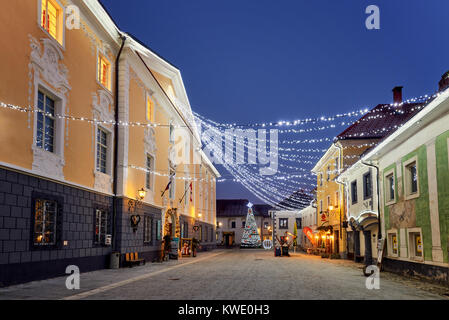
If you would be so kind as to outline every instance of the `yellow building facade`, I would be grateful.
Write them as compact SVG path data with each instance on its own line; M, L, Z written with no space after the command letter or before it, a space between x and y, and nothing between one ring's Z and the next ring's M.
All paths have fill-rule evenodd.
M119 29L97 0L18 0L5 3L0 13L4 26L0 43L3 48L0 52L0 128L0 184L0 216L7 218L8 226L1 225L2 239L12 244L0 253L0 267L17 275L55 259L82 266L82 271L104 268L112 251L120 252L122 258L128 252L135 252L148 261L159 256L163 239L167 234L172 238L197 237L206 248L215 246L215 200L217 171L201 149L201 139L195 123L179 70L135 39ZM0 279L0 283L17 282L56 275L61 271L50 267L41 274L30 274L19 279Z

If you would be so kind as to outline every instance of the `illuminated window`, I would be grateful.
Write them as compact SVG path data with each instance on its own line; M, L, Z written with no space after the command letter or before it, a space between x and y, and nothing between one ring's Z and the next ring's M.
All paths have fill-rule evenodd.
M395 232L393 233L388 233L389 252L390 256L398 256L398 244L397 233Z
M423 244L421 230L418 228L408 229L409 233L409 241L410 245L409 250L410 258L415 259L422 260L423 258Z
M106 211L96 209L95 224L95 244L105 244L105 240L107 232L107 220L108 215Z
M54 0L41 0L41 27L45 30L56 40L62 45L63 43L63 18L64 16L62 7Z
M106 89L111 90L110 86L111 80L110 82L111 74L111 66L109 62L104 56L100 55L99 54L98 61L98 77L97 75L98 80Z
M54 245L56 242L56 230L57 208L57 203L54 201L38 199L35 202L34 225L34 245Z
M148 121L152 123L154 122L154 102L148 95L147 98L146 115Z

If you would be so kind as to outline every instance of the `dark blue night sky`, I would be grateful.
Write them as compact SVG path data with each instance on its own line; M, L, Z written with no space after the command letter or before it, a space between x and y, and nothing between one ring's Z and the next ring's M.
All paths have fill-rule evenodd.
M404 86L404 98L435 92L441 75L449 69L449 1L396 0L356 1L351 0L329 1L203 0L138 1L102 0L103 4L121 29L134 35L180 69L193 110L215 121L249 123L330 115L392 101L391 89L398 84ZM261 203L242 187L232 182L218 185L217 198L248 198ZM381 30L366 30L365 25L365 8L372 4L380 6ZM319 145L327 148L329 143Z

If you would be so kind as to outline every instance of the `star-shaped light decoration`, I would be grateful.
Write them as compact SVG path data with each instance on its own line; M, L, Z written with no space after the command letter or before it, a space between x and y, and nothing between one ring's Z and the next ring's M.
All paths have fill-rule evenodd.
M250 202L248 202L247 206L248 208L252 208L253 206L254 205Z

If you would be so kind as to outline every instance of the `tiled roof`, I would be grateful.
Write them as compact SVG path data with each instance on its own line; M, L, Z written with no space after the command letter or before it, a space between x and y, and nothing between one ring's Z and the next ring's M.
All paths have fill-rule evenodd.
M401 106L394 107L388 104L379 104L337 136L335 140L367 139L381 139L387 136L396 130L400 126L406 122L422 109L423 103L405 103Z
M217 217L245 216L247 215L248 209L247 205L249 201L246 199L218 199L216 203L216 211ZM263 204L254 204L253 207L253 211L255 216L268 216L268 211L273 208L269 205Z

